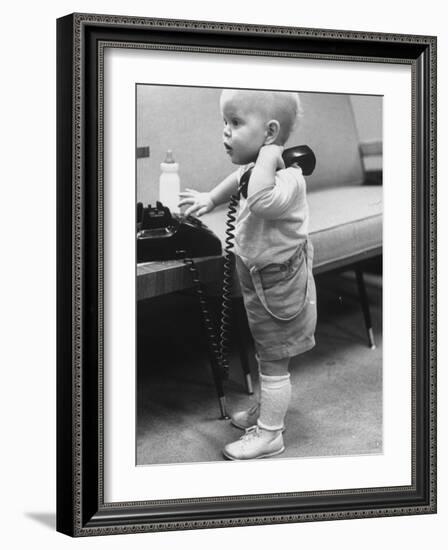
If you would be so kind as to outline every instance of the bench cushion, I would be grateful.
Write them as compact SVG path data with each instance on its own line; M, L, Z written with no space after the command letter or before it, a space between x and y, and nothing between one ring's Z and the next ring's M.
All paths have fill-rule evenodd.
M344 186L335 188L329 188L308 192L308 199L310 210L310 225L309 232L314 248L314 272L318 273L346 265L358 260L380 253L382 245L382 212L383 208L382 199L383 191L382 186ZM221 238L224 247L226 208L222 206L211 213L203 216L203 222Z
M382 213L383 207L382 186L349 186L345 187L331 188L307 193L310 210L310 225L309 232L315 250L314 261L314 272L321 272L345 265L363 257L369 257L380 252L382 244Z

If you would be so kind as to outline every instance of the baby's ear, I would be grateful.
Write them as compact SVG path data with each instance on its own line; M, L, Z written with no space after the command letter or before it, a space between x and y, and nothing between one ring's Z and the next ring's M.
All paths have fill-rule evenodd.
M272 119L266 125L266 132L265 145L274 144L276 141L279 135L280 131L280 124L278 120Z

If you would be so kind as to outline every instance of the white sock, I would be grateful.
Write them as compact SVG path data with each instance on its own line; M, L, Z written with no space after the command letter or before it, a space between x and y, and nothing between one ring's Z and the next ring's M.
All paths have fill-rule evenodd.
M268 376L260 373L260 384L261 392L260 413L258 421L258 426L263 429L270 431L276 431L284 429L284 420L289 404L291 396L291 388L290 373L279 376Z

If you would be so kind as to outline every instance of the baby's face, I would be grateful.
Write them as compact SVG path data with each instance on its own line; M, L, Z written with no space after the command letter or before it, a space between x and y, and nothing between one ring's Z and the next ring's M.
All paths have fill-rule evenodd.
M234 164L241 165L247 164L256 160L260 149L264 144L267 136L267 122L265 117L261 111L256 109L256 102L251 102L250 96L236 92L224 91L221 97L221 108L224 121L223 140L226 151Z

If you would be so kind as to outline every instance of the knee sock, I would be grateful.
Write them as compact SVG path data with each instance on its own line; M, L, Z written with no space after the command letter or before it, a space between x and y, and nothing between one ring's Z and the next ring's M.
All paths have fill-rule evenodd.
M289 373L279 376L268 376L260 373L260 413L258 421L258 426L263 429L270 431L275 431L282 430L284 426L284 420L289 404L291 396L291 385Z

